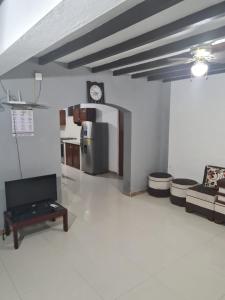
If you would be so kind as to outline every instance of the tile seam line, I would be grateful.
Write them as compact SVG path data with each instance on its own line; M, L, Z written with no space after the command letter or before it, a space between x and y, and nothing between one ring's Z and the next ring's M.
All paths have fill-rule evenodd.
M2 263L4 269L8 277L14 288L19 300L23 300L23 299L13 279L10 273L1 257L0 255L0 260Z
M172 261L167 265L162 266L159 271L156 271L152 273L149 273L147 270L146 273L150 275L149 276L154 278L154 277L158 279L158 275L162 272L168 268L169 268L174 265L175 262L180 260L186 257L187 257L192 254L198 249L199 249L212 240L221 235L221 233L219 233L214 236L208 239L199 245L195 248L193 248L189 251L180 256L179 258L175 259ZM135 264L138 266L138 265L133 259L129 257L129 261L130 260Z
M159 274L168 268L170 267L163 267L161 271L154 273L156 274L152 277L154 277L161 283L169 289L173 291L172 289L159 278ZM206 240L208 241L203 242L203 244L201 246L197 247L198 249L202 247L206 244L213 240L218 236L221 234L219 232L218 234L209 239ZM190 254L190 252L189 252L182 256L177 260L179 260L189 256L194 252L192 250ZM223 298L225 295L224 293L221 297L222 298L214 299L217 300L223 300ZM177 293L179 292L177 290L173 290ZM185 298L185 300L190 300L186 298ZM223 277L225 277L224 275ZM171 264L172 266L172 263Z
M127 290L122 293L115 298L114 299L114 300L118 300L122 297L137 289L138 287L142 285L146 282L147 282L151 279L154 279L154 275L150 275L152 276L149 276L149 278L144 280L141 282L140 282L134 286Z
M99 292L96 288L96 287L92 285L86 277L85 277L79 272L74 264L72 264L72 269L84 280L87 284L96 294L101 300L106 300L101 293L99 293ZM60 251L56 250L53 246L51 242L45 237L41 237L48 243L53 250L58 252L58 254L61 254ZM22 298L21 300L23 300Z

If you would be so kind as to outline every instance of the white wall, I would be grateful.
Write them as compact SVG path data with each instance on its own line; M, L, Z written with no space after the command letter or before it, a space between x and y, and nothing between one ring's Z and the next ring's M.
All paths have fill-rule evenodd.
M132 172L132 192L141 191L147 186L147 177L151 172L158 171L163 171L167 170L168 142L167 138L161 140L161 133L169 126L168 122L169 116L163 118L169 111L170 101L169 92L170 85L165 85L160 82L145 82L145 80L141 80L133 81L128 79L134 87L130 87L132 95L128 103L128 107L132 107L133 114L132 115ZM164 94L167 90L168 97L166 98Z
M60 182L61 170L59 162L60 158L60 142L59 137L58 114L58 110L52 109L47 110L34 110L34 137L18 137L18 141L21 158L22 172L24 178L28 177L39 176L54 173L56 173ZM12 136L11 119L9 109L4 113L0 112L0 192L0 229L2 228L3 222L3 212L5 209L5 201L4 182L10 180L15 180L20 178L19 168L16 147L15 137ZM59 189L60 185L58 185Z
M106 106L106 105L86 103L81 103L81 108L87 107L96 109L96 122L104 122L108 123L109 129L109 170L113 172L118 173L118 149L119 145L118 143L119 139L118 132L119 128L118 127L118 110L112 107ZM67 119L66 126L61 128L60 133L60 137L72 137L80 139L80 135L81 127L74 124L73 117L68 116L68 111L66 108L66 113Z
M38 118L34 125L40 128L39 134L32 139L20 141L20 146L25 155L24 157L23 164L29 171L25 176L36 176L36 173L53 172L53 166L58 174L60 167L60 142L59 119L58 112L61 108L85 102L87 97L86 92L86 81L96 81L105 83L105 88L106 102L114 105L118 105L128 110L131 114L132 119L130 124L130 128L127 128L126 137L131 135L131 154L130 165L126 169L131 168L130 178L126 182L130 192L137 192L146 189L147 185L147 177L149 173L166 168L166 165L161 164L167 160L167 139L162 140L159 138L161 130L168 127L168 117L163 118L164 111L168 111L169 103L169 98L161 100L162 94L162 90L169 92L169 86L163 84L159 82L148 82L144 80L132 80L127 76L113 77L110 72L106 72L98 74L92 74L87 71L69 71L55 64L49 64L47 67L39 66L32 62L30 62L17 68L5 76L8 80L3 80L7 88L9 88L15 95L20 88L24 99L31 100L34 94L33 88L34 84L31 75L35 71L43 73L44 77L42 93L40 102L50 105L53 109L46 112L46 116L43 111L37 112ZM2 193L1 204L3 209L5 204L3 184L6 179L18 177L18 166L16 158L15 145L10 135L10 124L6 113L0 113L1 123L0 132L2 140L5 139L4 147L13 151L10 158L6 149L0 157L5 164L1 168L0 178ZM164 102L163 107L163 112L161 109L162 101ZM52 110L52 116L47 114L51 112ZM40 144L42 151L38 148ZM15 75L17 79L12 79ZM46 157L43 155L46 151ZM130 153L126 154L130 157Z
M0 75L4 74L13 68L23 63L32 57L34 57L52 47L61 45L67 41L74 39L88 32L94 28L99 26L142 0L106 0L102 1L96 0L45 0L5 0L0 7Z
M169 83L164 83L161 88L160 91L160 101L161 101L160 105L160 109L161 113L160 114L160 123L161 123L160 127L160 131L158 132L160 141L160 150L159 148L160 156L160 170L166 172L168 171L168 161L169 141L169 132L170 112L170 102L171 84Z
M161 82L148 82L144 80L131 80L128 76L112 77L111 73L106 72L98 74L93 74L86 72L78 74L78 71L74 71L75 76L67 77L51 77L45 79L42 101L48 101L50 104L60 108L85 102L86 97L86 81L91 81L104 82L105 86L106 102L120 106L130 111L132 115L131 134L131 186L130 191L135 192L145 190L147 182L146 179L149 173L166 167L160 165L160 154L164 157L168 157L167 146L167 140L161 141L159 137L160 128L164 126L168 126L167 121L161 118L161 91L164 86ZM162 147L162 153L158 150ZM169 108L169 97L167 104Z
M201 182L203 178L203 174L205 165L210 164L221 166L225 166L225 128L224 124L225 116L225 89L224 85L225 79L225 74L210 76L207 80L203 79L185 80L172 83L171 98L170 133L169 144L169 170L175 177L189 177L197 180Z

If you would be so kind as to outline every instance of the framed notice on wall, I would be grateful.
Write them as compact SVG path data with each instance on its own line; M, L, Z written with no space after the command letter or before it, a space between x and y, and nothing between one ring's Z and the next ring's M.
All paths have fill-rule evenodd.
M33 114L33 110L11 110L12 131L13 136L17 135L18 136L33 136L34 134L34 125Z

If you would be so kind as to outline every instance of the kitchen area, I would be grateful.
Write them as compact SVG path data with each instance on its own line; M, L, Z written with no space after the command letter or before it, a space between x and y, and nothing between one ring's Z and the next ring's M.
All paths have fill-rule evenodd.
M96 109L87 109L85 108L81 109L79 104L75 106L71 106L67 108L60 111L60 129L61 151L61 163L65 164L69 166L77 169L81 169L81 152L80 145L81 129L82 129L81 125L83 121L87 121L96 122Z
M61 162L62 164L82 171L90 175L94 175L112 172L118 175L118 142L119 138L118 117L118 112L116 109L110 108L104 105L96 104L80 104L63 109L59 111L60 127L61 155Z

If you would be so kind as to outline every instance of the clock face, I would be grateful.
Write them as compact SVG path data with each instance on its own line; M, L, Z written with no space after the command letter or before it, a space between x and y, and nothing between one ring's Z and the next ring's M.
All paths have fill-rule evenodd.
M103 94L101 89L97 84L96 86L95 84L91 86L90 89L90 95L93 100L97 102L97 101L101 100Z

